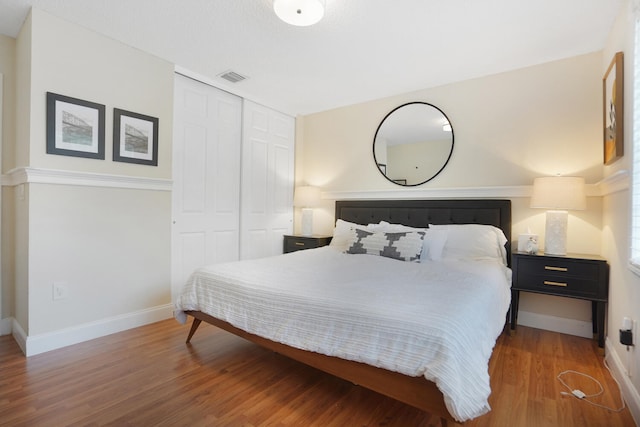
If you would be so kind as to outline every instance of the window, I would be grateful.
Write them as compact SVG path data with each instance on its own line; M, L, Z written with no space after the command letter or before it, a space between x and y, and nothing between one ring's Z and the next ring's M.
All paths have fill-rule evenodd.
M632 152L632 182L631 187L632 195L631 236L630 267L635 273L640 275L640 24L639 22L640 14L636 7L635 13L634 50L633 79L631 83L633 86L633 118L632 143L633 147Z

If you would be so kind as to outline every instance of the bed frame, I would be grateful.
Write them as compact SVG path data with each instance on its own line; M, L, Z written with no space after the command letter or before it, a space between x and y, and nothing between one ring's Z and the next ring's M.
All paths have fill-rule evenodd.
M187 340L188 344L199 326L204 321L283 355L341 378L370 389L440 417L442 426L458 425L446 408L443 396L434 383L422 377L412 377L364 364L294 348L248 333L225 322L198 311L187 311L186 314L194 318ZM466 199L462 200L386 200L382 201L370 200L336 201L335 218L360 224L377 223L382 220L417 227L426 227L430 224L461 224L472 223L493 225L502 229L508 241L506 245L508 260L510 266L511 222L511 201L505 200L483 199L479 200Z

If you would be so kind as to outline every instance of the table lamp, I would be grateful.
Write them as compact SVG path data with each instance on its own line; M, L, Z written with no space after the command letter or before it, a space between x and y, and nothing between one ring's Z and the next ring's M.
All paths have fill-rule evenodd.
M568 216L568 210L586 210L586 202L585 183L583 178L579 177L555 176L553 177L542 177L534 179L533 190L530 206L534 208L546 208L545 243L544 253L552 255L566 255L566 247Z
M313 233L313 208L317 206L320 200L320 189L312 186L299 186L295 188L294 201L294 206L301 208L302 215L301 226L301 232L303 236L311 236Z

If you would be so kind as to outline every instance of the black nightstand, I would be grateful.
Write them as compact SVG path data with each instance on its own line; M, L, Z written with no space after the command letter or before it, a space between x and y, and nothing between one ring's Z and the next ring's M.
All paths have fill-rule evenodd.
M308 236L284 235L283 250L284 253L288 253L300 250L315 248L325 246L329 244L333 236L316 235Z
M530 254L515 252L512 256L512 280L511 329L512 333L516 329L520 290L530 292L588 300L592 302L592 318L593 332L598 338L598 344L600 348L604 348L605 330L605 306L608 300L609 266L604 258L595 255L569 254L565 256L559 256L540 254Z

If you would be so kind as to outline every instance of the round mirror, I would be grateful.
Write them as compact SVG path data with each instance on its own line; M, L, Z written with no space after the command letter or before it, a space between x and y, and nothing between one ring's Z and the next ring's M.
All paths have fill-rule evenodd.
M374 138L373 147L374 159L379 170L387 179L396 184L406 186L415 186L428 182L440 173L449 161L453 150L454 140L454 133L447 116L438 108L428 103L422 102L412 102L400 106L388 113L379 125Z

